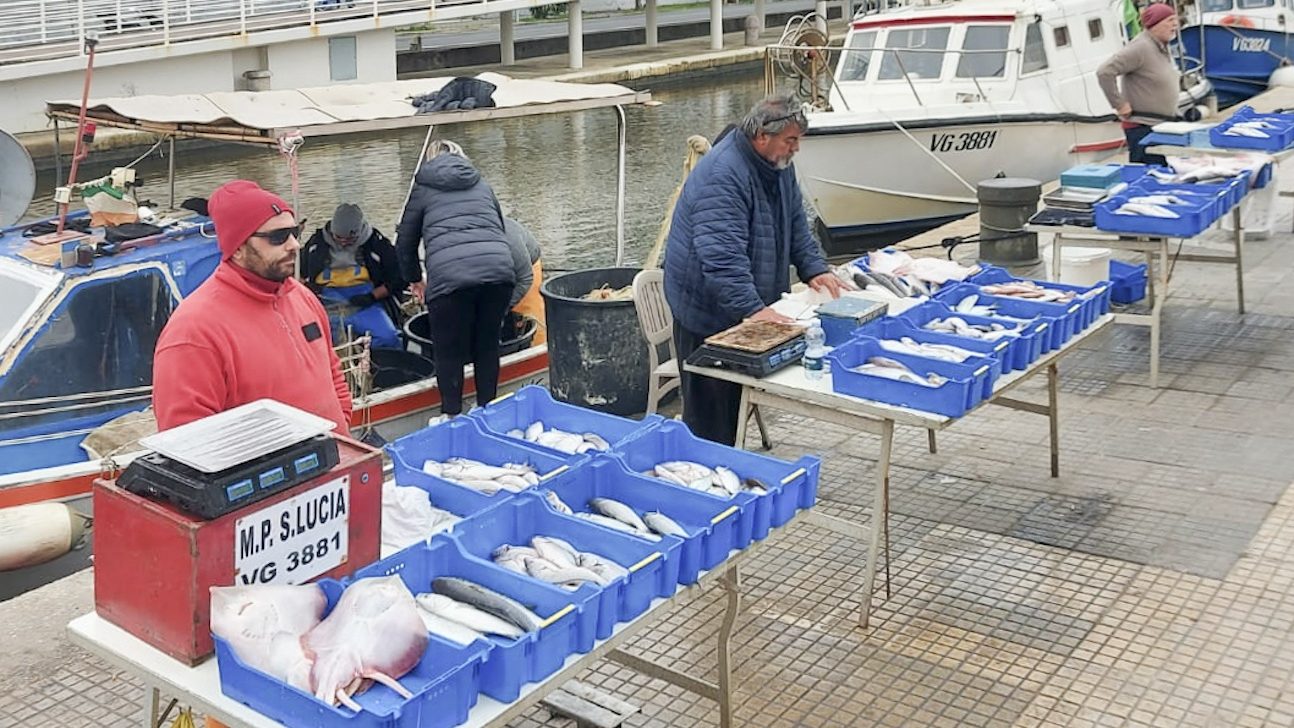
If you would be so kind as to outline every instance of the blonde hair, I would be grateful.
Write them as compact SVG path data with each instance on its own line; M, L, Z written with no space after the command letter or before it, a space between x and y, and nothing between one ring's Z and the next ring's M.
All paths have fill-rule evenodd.
M443 154L451 154L467 158L460 145L450 140L444 139L437 139L432 141L428 148L427 158L432 159Z

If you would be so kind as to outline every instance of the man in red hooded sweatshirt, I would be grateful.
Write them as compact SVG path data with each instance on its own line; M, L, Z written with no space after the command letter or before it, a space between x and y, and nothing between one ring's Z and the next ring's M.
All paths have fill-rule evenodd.
M292 209L278 196L247 180L234 180L213 191L207 208L214 224L222 259L212 276L181 303L162 332L155 351L153 402L159 429L165 430L263 398L273 399L334 421L339 434L348 434L352 402L332 341L327 315L314 293L293 278L301 231Z

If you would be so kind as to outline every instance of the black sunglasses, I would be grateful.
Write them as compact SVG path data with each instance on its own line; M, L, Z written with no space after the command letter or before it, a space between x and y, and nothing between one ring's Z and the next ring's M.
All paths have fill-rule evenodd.
M763 123L761 127L766 127L780 122L789 120L793 121L802 128L808 128L807 118L805 114L802 110L797 110L788 114L771 119Z
M284 245L290 237L296 237L299 241L305 225L305 219L300 224L291 227L275 229L270 231L253 233L250 237L256 237L264 239L272 246L276 247Z

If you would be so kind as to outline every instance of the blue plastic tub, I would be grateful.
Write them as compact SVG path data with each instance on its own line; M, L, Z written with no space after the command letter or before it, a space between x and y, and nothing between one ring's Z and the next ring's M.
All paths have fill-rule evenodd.
M414 727L445 728L464 722L477 701L483 664L490 646L481 639L465 647L430 634L427 648L418 664L397 681L414 695L408 700L378 682L354 698L363 711L356 713L347 708L327 705L310 694L246 665L225 641L213 635L222 693L288 726L364 728L410 728ZM318 581L328 599L328 612L333 609L343 590L342 584L328 579Z
M436 534L428 543L416 545L359 570L354 578L398 574L414 594L430 592L433 579L446 576L464 578L525 604L549 622L539 630L515 639L487 636L491 647L481 671L480 690L496 700L510 702L516 699L523 684L544 679L560 668L569 655L591 649L595 636L597 619L596 602L577 603L582 599L575 594L542 584L463 553L459 543L442 534Z
M458 417L451 421L413 432L390 443L385 448L392 460L395 480L398 485L417 487L427 491L434 506L466 518L516 495L503 489L490 497L465 486L425 473L422 469L423 462L428 459L443 461L451 457L464 457L497 466L507 463L529 463L543 479L568 466L564 459L548 451L514 439L485 433L478 422L468 417Z
M1078 301L1062 304L985 294L977 285L962 283L946 287L936 294L936 298L945 302L952 308L960 301L970 296L976 296L976 305L992 305L998 314L1014 318L1029 319L1038 318L1051 321L1043 349L1043 353L1060 348L1070 338L1081 329L1082 303Z
M933 321L955 316L971 324L997 324L1019 332L1018 336L1010 337L1011 345L1009 349L1010 367L1004 362L1004 371L1013 370L1024 370L1041 356L1044 336L1050 322L1040 321L1026 324L999 318L964 315L956 313L943 302L938 300L932 300L911 308L896 317L910 322L916 327L923 330ZM973 338L945 334L959 341L981 341Z
M741 507L729 501L628 471L616 456L599 455L580 467L561 474L543 485L541 490L551 490L575 512L594 512L589 503L592 498L603 497L620 501L640 513L658 511L671 518L688 533L688 539L663 535L658 542L628 535L671 557L678 555L678 583L693 584L701 571L713 568L727 559L733 549L742 548L750 542L738 543ZM601 533L623 533L589 521Z
M864 336L876 339L898 340L907 337L921 343L941 344L958 347L997 361L999 373L1006 373L1012 370L1010 352L1012 340L1006 338L992 342L964 337L918 328L905 318L889 317L872 326L861 328L855 338Z
M950 417L960 417L985 399L981 376L989 368L984 358L979 365L961 364L891 352L881 348L877 340L860 336L847 344L832 351L829 355L833 388L836 392L859 398ZM852 371L873 356L883 356L902 363L921 375L934 373L947 378L946 382L935 388Z
M562 538L578 550L595 553L630 570L628 578L619 578L604 588L581 586L597 591L599 600L597 634L598 639L608 639L617 623L631 620L644 612L654 598L671 596L678 587L679 554L682 544L674 541L665 551L636 537L607 530L587 521L557 513L537 494L528 493L468 519L450 537L457 541L468 554L489 561L495 549L504 544L526 546L536 535Z
M793 517L797 509L811 507L816 501L820 459L805 455L793 463L702 439L694 435L681 421L668 421L636 440L614 450L634 473L643 473L662 462L681 460L692 461L712 468L721 465L730 468L742 479L755 478L768 488L767 495L757 496L744 491L729 501L741 507L742 532L738 547L744 547L751 539L760 540L766 537L771 528L780 527ZM652 477L652 482L668 482ZM753 509L749 504L753 498Z
M578 434L589 432L599 435L611 445L622 443L665 421L661 416L652 414L639 421L600 412L554 400L546 387L530 385L495 400L484 407L473 410L469 416L480 422L486 432L505 437L510 430L523 429L539 419L548 427ZM572 455L555 449L521 440L525 444L571 462L582 459L586 455Z
M1112 284L1111 301L1120 304L1130 304L1144 299L1146 295L1148 266L1144 264L1130 264L1112 258L1109 263Z
M1001 360L989 354L977 354L959 362L951 362L973 367L973 385L978 396L977 402L991 397L994 388L1003 371ZM915 337L905 332L895 337L869 336L861 334L852 339L859 341L875 341L884 349L884 339L892 339L896 340L904 336L908 336L913 339L932 332L920 332ZM923 360L931 360L936 358L908 354L904 352L890 352L886 349L886 353L881 355L895 354L903 356L910 356Z
M1148 176L1128 190L1129 196L1164 194L1170 194L1187 199L1197 200L1202 204L1212 204L1214 217L1219 218L1233 207L1233 192L1230 182L1224 183L1166 183Z
M1176 205L1164 204L1160 206L1178 215L1174 218L1155 217L1146 215L1122 214L1116 212L1133 196L1140 195L1138 191L1130 189L1124 192L1097 203L1094 209L1095 227L1101 231L1185 238L1194 237L1208 228L1218 217L1217 209L1212 200L1207 199L1187 205Z
M1045 288L1075 293L1081 306L1079 331L1085 329L1101 316L1109 312L1111 289L1111 282L1104 281L1093 286L1080 286L1048 281L1017 278L1005 269L990 265L983 265L981 272L969 278L967 282L980 286L1020 281L1034 283Z
M1243 106L1226 119L1209 130L1209 140L1214 146L1222 148L1252 149L1270 152L1280 151L1294 145L1294 115L1277 113L1259 113L1249 106ZM1227 135L1225 132L1238 122L1256 120L1266 121L1276 127L1265 131L1270 135L1266 138Z

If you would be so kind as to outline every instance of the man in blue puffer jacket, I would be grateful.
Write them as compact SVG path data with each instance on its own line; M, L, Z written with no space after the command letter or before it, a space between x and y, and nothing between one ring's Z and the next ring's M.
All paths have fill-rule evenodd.
M666 246L664 270L665 293L674 318L674 339L679 360L686 360L706 338L747 319L789 322L769 306L790 288L790 266L794 265L800 278L815 289L837 296L841 290L808 226L792 161L808 123L794 97L770 97L756 104L740 124L717 143L688 177L676 206ZM741 387L717 379L682 372L681 388L685 421L696 435L725 444L734 444Z
M500 365L499 336L516 280L502 212L492 189L455 143L438 140L415 175L414 185L397 230L396 248L402 279L412 281L408 290L426 301L438 386L442 396L442 412L451 417L461 413L465 363L473 362L478 402L488 402L496 397ZM420 239L425 251L426 282L417 254Z

